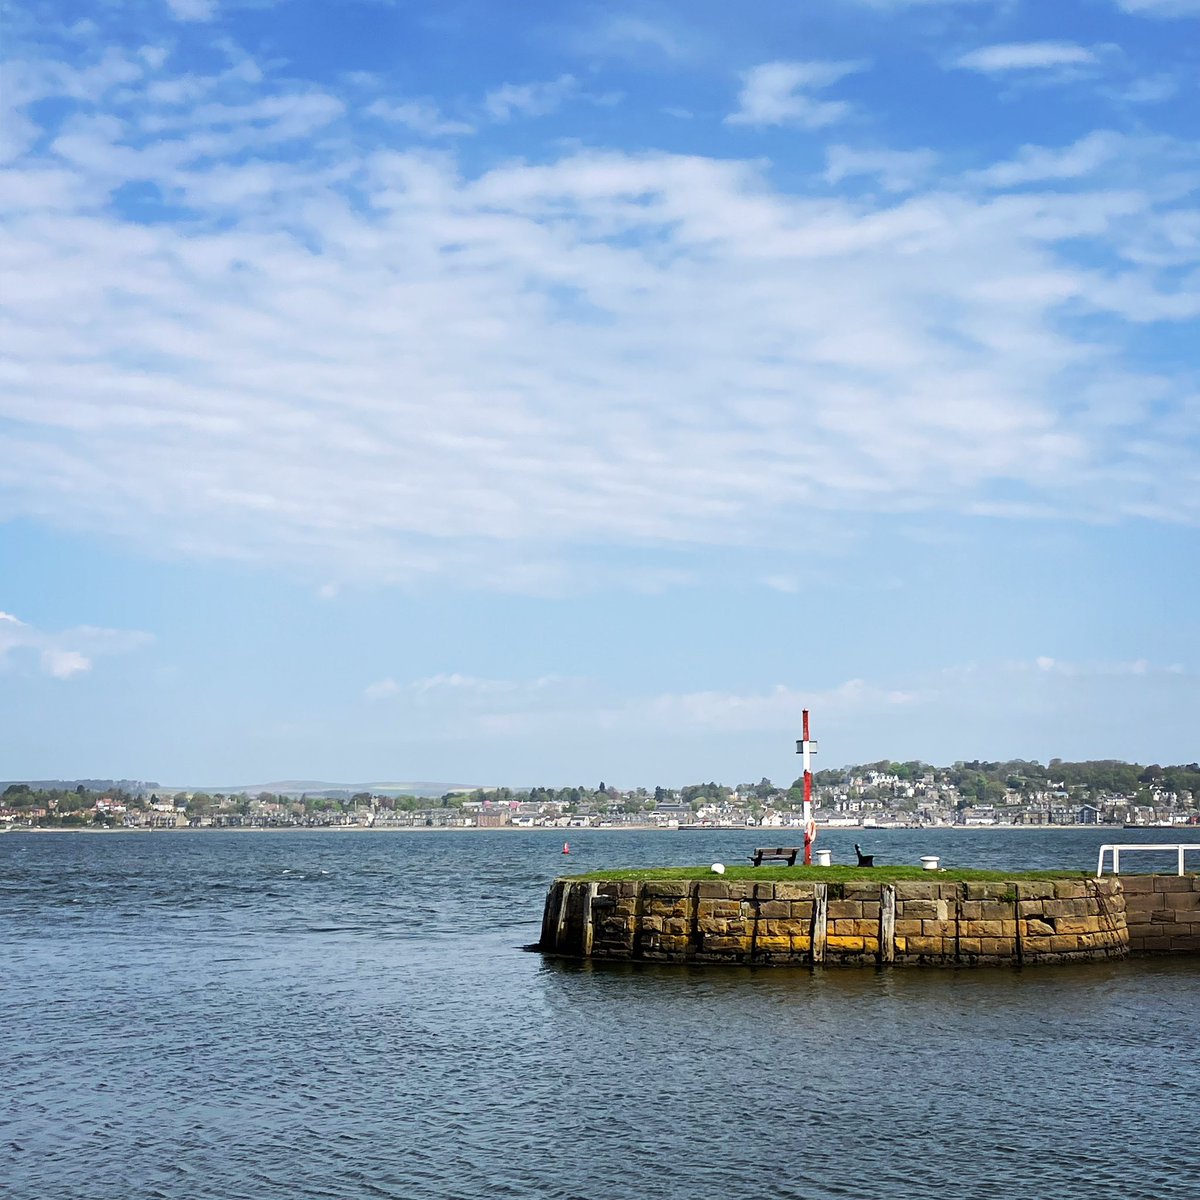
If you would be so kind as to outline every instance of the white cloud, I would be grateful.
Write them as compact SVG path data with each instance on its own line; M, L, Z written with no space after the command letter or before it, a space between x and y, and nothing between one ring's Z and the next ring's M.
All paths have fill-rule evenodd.
M393 679L389 677L366 686L363 693L367 699L372 701L385 699L396 694L401 690L399 684Z
M217 0L166 0L167 7L172 15L178 20L186 22L209 22L215 18L217 11Z
M66 679L91 669L92 660L78 651L51 648L44 651L41 656L43 669L55 678Z
M445 117L435 105L427 101L415 100L398 103L380 99L370 104L364 111L383 120L402 125L425 137L442 137L468 135L475 133L474 126L467 122Z
M793 124L810 129L819 129L843 120L852 112L848 102L820 100L809 94L830 87L849 74L862 70L865 64L858 62L811 62L777 61L758 65L743 74L743 84L739 97L739 109L725 118L727 124L752 126Z
M878 150L861 151L842 145L833 145L827 151L827 165L824 177L829 184L836 185L849 178L861 176L876 176L887 191L899 192L911 190L929 177L937 161L937 155L931 150L904 151Z
M574 37L575 50L590 55L605 53L631 57L652 56L657 59L679 60L686 57L692 52L687 33L643 17L625 13L607 14Z
M1166 18L1181 18L1200 15L1200 0L1116 0L1117 6L1121 10L1132 14Z
M962 68L987 73L1000 73L1012 71L1043 70L1055 68L1091 65L1098 61L1094 52L1075 43L1055 41L999 44L981 48L962 55L956 60L956 65Z
M383 150L338 97L239 78L195 85L206 101L188 108L148 93L173 79L143 60L104 58L82 70L29 69L20 96L86 96L87 108L44 130L52 150L24 156L3 180L10 218L0 266L23 285L0 298L8 356L0 370L0 496L7 511L177 554L282 563L324 582L445 580L543 593L579 585L579 560L597 545L611 551L617 584L652 588L698 578L696 552L716 545L767 548L822 512L838 530L864 514L932 509L984 512L997 484L1022 490L1030 512L1106 520L1133 513L1200 521L1200 491L1188 453L1200 422L1187 381L1148 375L1123 357L1119 321L1190 320L1199 296L1200 240L1185 182L1195 170L1195 148L1159 139L1097 134L1073 146L1032 148L978 173L926 185L911 153L830 151L833 177L868 169L911 195L857 199L777 189L764 165L685 154L574 151L470 172L448 153ZM1102 342L1059 319L1065 305L1114 321ZM810 63L792 86L829 84L849 66ZM127 187L140 190L156 219L141 223L128 212ZM91 107L122 87L130 99ZM766 548L756 576L773 573Z
M369 688L369 699L388 699L387 720L401 720L410 736L447 741L466 739L502 742L522 756L547 742L590 747L598 763L631 744L704 744L701 758L717 745L768 748L798 736L805 708L815 713L828 766L898 753L940 763L977 754L1103 757L1102 713L1125 698L1136 710L1173 712L1163 735L1175 743L1187 729L1186 710L1200 694L1198 680L1178 664L1161 667L1143 659L1121 662L1076 662L1041 655L1037 658L962 664L922 671L891 681L854 678L835 683L781 683L765 688L718 688L650 693L618 692L592 679L489 680L451 674L399 684L392 677Z
M127 653L147 643L151 636L144 633L83 626L58 632L40 630L8 613L0 612L0 670L13 667L26 655L29 662L36 662L42 673L58 679L68 679L91 670L96 656Z
M495 121L506 122L516 115L535 117L548 115L557 109L566 100L578 92L578 82L571 74L563 74L554 80L528 83L519 85L507 83L487 94L484 100L484 108Z
M1042 146L1022 146L1015 159L995 164L971 176L974 180L994 188L1006 188L1057 180L1073 180L1094 174L1097 170L1120 156L1126 140L1121 135L1107 131L1096 131L1065 148L1050 148Z
M547 675L528 680L510 680L485 678L454 672L450 672L400 683L391 676L370 685L363 692L368 700L378 700L401 696L414 703L425 705L431 703L476 704L503 697L506 704L521 703L552 689L557 692L570 687L576 682L554 675Z

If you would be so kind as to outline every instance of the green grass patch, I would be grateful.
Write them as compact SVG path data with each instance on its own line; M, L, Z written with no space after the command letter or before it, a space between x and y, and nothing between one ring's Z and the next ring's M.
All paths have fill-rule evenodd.
M574 881L633 881L656 880L684 881L689 880L739 880L795 882L806 881L837 883L864 881L883 883L900 880L921 880L935 882L1002 882L1041 879L1070 879L1091 878L1092 872L1085 871L1003 871L956 868L928 871L919 866L883 865L870 868L847 866L814 867L775 865L756 867L745 865L727 865L724 875L715 875L708 866L602 870L562 877Z

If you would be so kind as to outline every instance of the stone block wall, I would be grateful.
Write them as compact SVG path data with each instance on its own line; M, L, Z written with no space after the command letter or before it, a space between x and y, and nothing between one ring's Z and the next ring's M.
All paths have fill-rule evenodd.
M1183 954L1200 954L1200 877L1192 875L1178 876L1121 876L1127 908L1126 914L1130 953L1136 955Z
M742 963L862 963L906 965L1061 962L1124 957L1130 949L1124 898L1118 879L1045 880L998 883L949 883L937 879L888 883L857 881L843 883L727 881L715 879L696 881L555 881L547 897L539 946L543 951L572 957Z

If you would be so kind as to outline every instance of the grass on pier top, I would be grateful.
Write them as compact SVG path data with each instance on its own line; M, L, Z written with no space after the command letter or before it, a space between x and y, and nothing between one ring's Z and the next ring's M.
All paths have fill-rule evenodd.
M723 875L714 874L709 866L600 870L563 877L572 881L594 882L664 880L670 881L715 880L750 880L760 882L838 882L863 881L883 883L899 880L922 880L930 882L1003 882L1040 879L1079 879L1092 877L1089 871L1002 871L961 868L947 868L931 872L915 865L881 865L871 868L851 866L812 867L777 865L727 865Z

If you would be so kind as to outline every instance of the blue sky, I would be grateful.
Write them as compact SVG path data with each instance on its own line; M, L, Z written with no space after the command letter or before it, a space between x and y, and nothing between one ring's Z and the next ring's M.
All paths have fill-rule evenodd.
M830 0L820 4L95 1L8 5L0 125L0 340L0 777L123 776L226 785L290 778L622 785L793 777L801 709L811 708L823 766L885 758L1111 757L1175 763L1197 758L1200 367L1200 0Z

